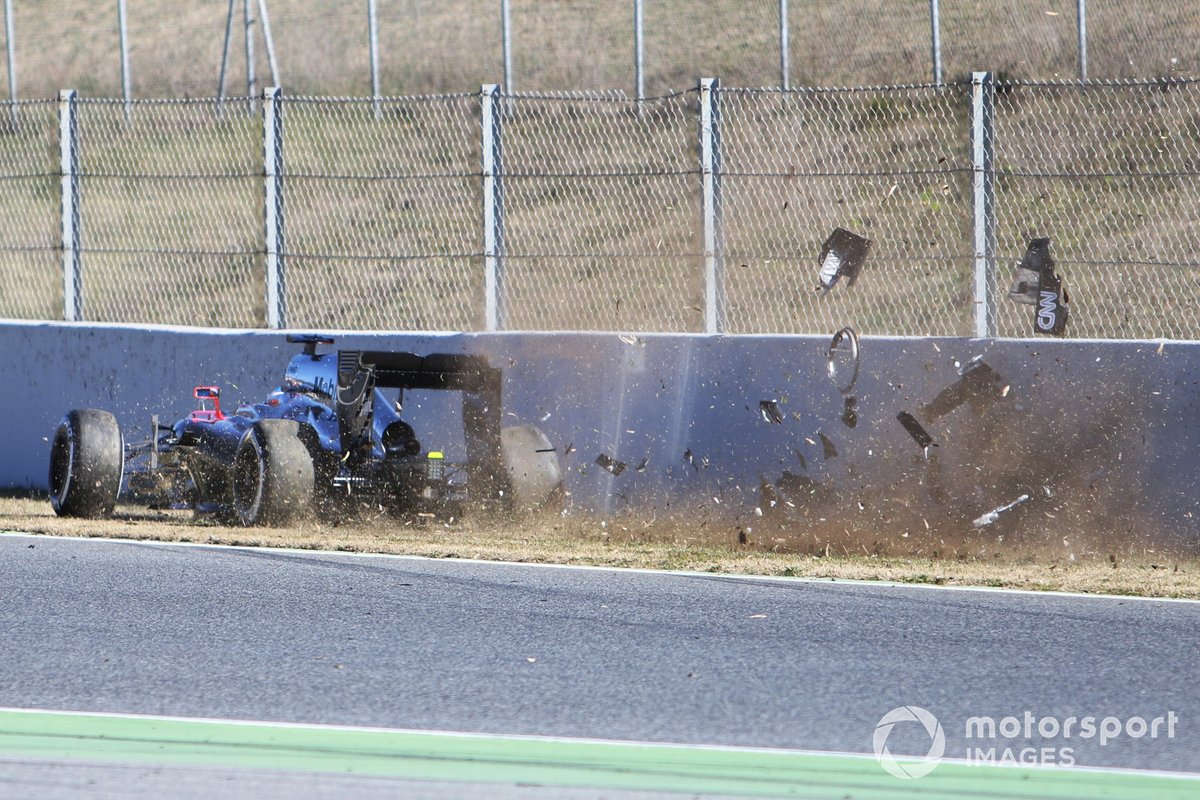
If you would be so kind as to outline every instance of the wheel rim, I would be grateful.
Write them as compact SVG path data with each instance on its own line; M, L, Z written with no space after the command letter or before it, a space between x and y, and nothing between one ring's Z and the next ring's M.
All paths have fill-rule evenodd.
M50 490L52 495L60 504L64 502L70 488L72 475L71 466L74 460L75 450L74 440L68 431L60 428L56 433L52 446L50 480Z
M252 439L247 440L248 447L244 447L236 458L233 473L233 493L235 510L244 524L251 524L256 521L261 504L265 474L264 464L257 442Z

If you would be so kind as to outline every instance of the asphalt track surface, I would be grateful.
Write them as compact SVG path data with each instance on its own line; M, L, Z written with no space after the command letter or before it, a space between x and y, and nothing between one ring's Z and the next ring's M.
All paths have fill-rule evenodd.
M1086 597L583 569L0 535L0 707L425 730L866 753L882 715L900 705L927 708L944 726L947 757L968 758L971 747L1068 749L1076 765L1200 773L1200 603ZM81 796L79 786L114 786L114 798L163 779L183 797L192 780L203 797L218 787L222 797L261 796L252 781L283 788L294 772L208 770L15 758L0 745L0 786L31 796ZM1028 712L1035 718L1175 718L1170 735L1118 736L1111 741L1038 735L978 742L964 736L967 717L1021 718ZM378 778L335 776L303 796L386 796L390 788ZM434 780L405 782L407 796L506 795L500 785L478 792ZM887 744L896 753L926 754L931 740L917 725L897 726ZM546 797L611 796L562 787ZM509 786L510 796L543 795Z

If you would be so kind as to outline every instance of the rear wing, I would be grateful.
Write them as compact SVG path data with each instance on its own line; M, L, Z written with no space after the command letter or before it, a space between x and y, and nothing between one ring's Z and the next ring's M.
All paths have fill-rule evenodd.
M354 459L371 419L374 388L391 388L458 391L462 393L464 431L468 461L467 469L469 485L473 496L490 500L510 499L511 493L501 454L501 370L491 367L483 356L438 353L422 356L408 352L339 350L337 354L337 381L336 408L343 451Z

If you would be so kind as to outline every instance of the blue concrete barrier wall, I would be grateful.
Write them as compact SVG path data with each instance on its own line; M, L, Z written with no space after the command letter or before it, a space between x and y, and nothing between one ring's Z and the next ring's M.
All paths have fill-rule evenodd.
M905 526L968 520L1026 493L1032 498L1006 516L1006 524L1050 530L1091 525L1191 542L1200 537L1200 344L1167 342L863 338L855 428L842 422L843 398L826 376L826 337L499 333L495 334L346 334L338 335L338 347L483 354L504 371L505 423L533 422L560 448L571 510L686 522L701 518L747 528L781 516L786 524ZM279 332L211 330L11 322L0 326L0 345L9 360L0 427L0 486L45 488L50 433L64 412L76 406L114 410L129 440L147 435L150 413L172 421L192 409L191 389L198 384L220 384L225 408L260 399L277 384L294 347ZM959 377L956 366L980 355L1001 378L994 395L923 423L937 444L924 453L896 419L901 410L914 414ZM461 446L450 404L412 397L406 407L420 438L430 446L445 440L452 455ZM617 476L595 464L601 454L627 465ZM782 419L772 423L759 408L762 400L774 401Z

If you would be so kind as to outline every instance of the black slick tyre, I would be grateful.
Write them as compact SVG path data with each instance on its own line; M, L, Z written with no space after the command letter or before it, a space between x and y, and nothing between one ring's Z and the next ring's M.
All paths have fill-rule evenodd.
M314 484L314 468L311 455L299 436L299 424L289 420L260 420L247 430L237 450L231 473L232 506L238 522L245 526L279 526L288 524L308 513L311 508Z
M121 487L124 456L123 442L116 418L109 412L96 409L77 409L69 412L60 422L55 431L51 446L49 473L49 487L52 507L58 516L89 518L103 518L111 515Z

